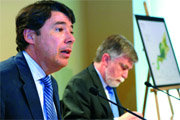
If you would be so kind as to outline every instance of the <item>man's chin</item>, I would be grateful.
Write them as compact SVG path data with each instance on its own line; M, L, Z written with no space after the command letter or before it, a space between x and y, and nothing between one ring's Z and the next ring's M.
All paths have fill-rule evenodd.
M113 83L108 86L112 87L116 87L115 88L119 86L119 85L122 83L118 81L118 82Z

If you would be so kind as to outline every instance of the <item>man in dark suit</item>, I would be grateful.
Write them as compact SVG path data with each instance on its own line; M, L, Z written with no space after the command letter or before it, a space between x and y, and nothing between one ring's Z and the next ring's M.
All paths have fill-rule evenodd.
M69 82L65 89L62 101L63 103L63 113L64 119L114 119L114 118L127 120L132 119L138 119L137 117L128 113L124 114L123 110L103 99L93 95L88 90L92 87L98 90L101 95L115 102L120 105L116 91L116 87L125 80L128 76L128 70L132 69L133 65L138 59L137 55L134 49L132 44L124 37L120 35L111 35L101 44L97 50L96 56L94 61L91 65L81 72L73 77ZM140 115L142 114L135 112Z
M17 35L16 39L17 47L18 54L0 63L0 119L43 119L47 120L54 119L52 120L61 119L60 110L60 106L58 92L58 88L56 80L50 75L55 72L66 66L71 53L73 44L75 40L74 36L72 35L73 31L73 23L75 22L75 18L72 10L63 4L55 1L38 1L22 9L19 13L16 19L16 29Z

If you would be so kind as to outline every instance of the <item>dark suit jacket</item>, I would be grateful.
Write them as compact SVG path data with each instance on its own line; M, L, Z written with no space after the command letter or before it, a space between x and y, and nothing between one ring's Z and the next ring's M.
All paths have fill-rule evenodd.
M40 101L36 87L31 73L27 63L21 51L14 57L12 57L7 60L0 63L0 119L44 119L43 116L42 107L41 109ZM57 113L59 120L60 118L60 106L58 92L58 87L56 82L54 78L52 78L54 103L55 103Z
M90 93L89 92L89 88L93 87L98 89L99 90L99 94L106 97L107 98L101 82L97 73L92 63L90 66L72 78L65 89L62 101L63 107L63 115L64 119L113 119L113 114L110 107L109 103L105 100L97 96L95 96ZM117 96L116 90L114 89L116 97L117 103L120 104L120 103ZM125 112L123 110L119 109L119 115L121 115Z

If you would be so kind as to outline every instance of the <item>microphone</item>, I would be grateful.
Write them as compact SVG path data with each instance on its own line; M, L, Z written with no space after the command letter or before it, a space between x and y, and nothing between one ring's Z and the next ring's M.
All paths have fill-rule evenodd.
M143 120L147 120L146 119L138 115L127 109L122 106L121 106L118 104L114 102L99 94L99 92L96 88L92 87L89 89L89 91L90 93L96 96L98 96L108 101L109 102L110 102L115 105L124 110L130 113L139 118Z
M176 98L174 99L180 100L180 98L178 98L174 96L169 94L170 93L164 92L164 91L160 89L155 86L154 86L148 82L145 82L145 84L147 87L151 87L164 93L171 97Z

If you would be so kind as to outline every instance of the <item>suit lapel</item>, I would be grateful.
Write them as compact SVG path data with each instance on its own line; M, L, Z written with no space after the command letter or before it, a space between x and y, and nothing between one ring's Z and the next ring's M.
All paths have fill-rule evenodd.
M43 117L42 111L39 98L35 84L31 73L27 63L21 51L20 53L18 53L16 57L14 59L19 70L20 76L23 82L24 82L23 88L24 94L25 92L25 97L26 99L31 112L34 119L42 119Z
M53 92L53 98L56 109L57 113L58 119L61 119L60 104L60 102L58 93L58 89L57 84L54 78L52 77L50 78L52 78Z
M122 106L119 100L116 89L114 87L115 98L116 96L116 101L118 105ZM119 113L119 115L122 115L124 112L124 110L118 107Z
M106 95L106 94L104 90L103 86L97 73L92 63L88 68L90 74L92 78L92 82L93 80L94 85L96 88L97 89L98 89L100 95L105 96L103 97L107 98ZM98 97L99 102L103 107L106 112L107 115L108 113L108 116L112 116L113 118L113 113L112 112L108 101L103 99L103 98Z

